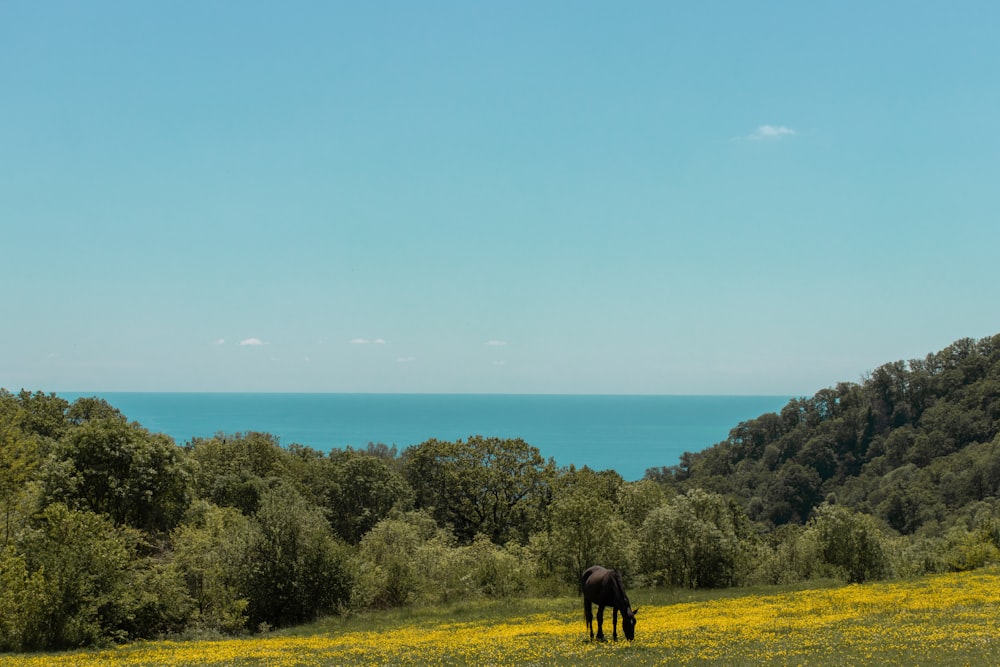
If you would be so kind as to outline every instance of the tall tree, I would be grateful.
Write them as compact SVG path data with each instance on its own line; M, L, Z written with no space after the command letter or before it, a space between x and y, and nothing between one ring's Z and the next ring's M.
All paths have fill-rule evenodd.
M26 497L27 483L34 478L40 463L39 447L36 434L26 433L23 427L25 412L16 401L6 400L0 395L0 549L4 548L10 541L13 536L17 517L27 518L32 508L22 508L22 499Z
M278 439L268 433L250 432L245 434L221 435L207 439L197 439L188 448L189 457L195 462L195 488L200 496L220 506L239 508L244 514L251 515L255 513L264 494L288 475L289 454L279 446Z
M137 424L131 424L121 417L102 417L87 421L71 430L56 444L42 472L44 492L49 502L64 502L69 506L107 515L116 525L129 525L147 531L166 531L177 525L188 503L188 472L181 452L168 436L150 433Z
M389 459L353 450L347 450L331 454L329 464L331 479L329 483L325 504L331 524L338 535L350 543L356 543L379 522L388 516L393 508L407 509L412 504L413 492L406 480L394 467Z
M451 526L456 536L464 543L470 543L477 533L487 534L495 544L513 539L523 541L538 527L554 467L545 462L538 449L519 439L505 439L474 436L465 441L448 442L431 440L404 451L404 473L414 491L417 508L428 509L440 524Z

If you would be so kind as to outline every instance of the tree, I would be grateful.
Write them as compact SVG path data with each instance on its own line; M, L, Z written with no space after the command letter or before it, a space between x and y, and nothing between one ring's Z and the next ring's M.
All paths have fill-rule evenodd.
M739 584L750 568L749 561L753 552L751 524L739 506L720 495L694 489L683 495L678 496L651 512L642 526L640 541L640 559L642 572L649 575L657 582L684 587L719 587Z
M45 580L44 571L37 569L30 572L26 557L11 546L0 548L0 652L25 650L44 647L46 639L42 629L52 587Z
M242 572L241 591L249 601L247 612L251 625L284 626L315 619L320 615L335 611L338 605L349 600L351 586L346 550L335 541L319 508L308 503L289 485L280 485L264 495L254 519Z
M404 451L404 473L414 491L416 506L428 510L440 524L450 526L461 542L470 543L478 532L488 535L493 542L500 544L512 539L524 542L533 529L541 525L540 519L552 473L552 464L547 465L536 448L519 439L504 439L473 436L468 441L444 442L433 439Z
M250 432L246 434L221 435L208 439L195 439L187 451L195 464L195 487L200 497L223 507L236 507L245 514L252 515L257 511L261 498L271 488L287 477L288 455L279 445L277 438L267 433Z
M121 417L103 417L89 420L69 431L53 448L53 453L42 473L44 491L48 502L63 502L69 506L107 515L117 525L128 525L150 532L171 530L178 523L189 502L188 489L189 475L180 451L168 436L150 433L137 424L130 424Z
M34 393L24 390L18 394L18 399L25 412L24 425L26 432L37 435L46 440L57 440L65 433L69 426L66 417L66 412L69 406L68 402L52 393L48 394L39 391Z
M173 562L183 575L194 606L193 621L199 628L231 633L237 632L246 626L249 599L243 596L240 588L246 556L252 533L252 520L234 508L221 508L205 503L196 506L196 516L192 522L181 525L172 533Z
M889 561L882 534L871 516L858 513L845 507L823 503L817 510L815 516L808 524L807 531L818 543L820 555L825 562L839 569L849 583L860 583L885 576L889 571Z
M651 511L662 504L667 499L660 485L649 479L644 479L636 482L623 483L617 492L617 503L621 516L634 528L639 528L645 519Z
M808 441L796 456L796 461L806 468L814 470L818 473L820 479L825 481L833 476L837 469L837 458L836 443L832 435L821 433Z
M100 419L117 419L122 420L126 417L116 408L110 405L106 400L96 397L83 397L76 400L66 411L66 418L70 424L77 426L91 420Z
M329 462L330 476L325 504L331 524L336 533L347 542L355 544L382 519L386 518L395 506L406 510L412 503L413 491L402 475L396 471L388 459L352 450L346 450L331 454Z
M0 550L9 544L14 535L17 518L26 519L31 512L21 506L29 481L33 480L40 464L39 446L37 440L38 436L25 432L22 427L24 422L25 412L16 401L4 400L0 395Z
M153 639L179 634L190 626L193 620L195 605L188 591L183 573L169 557L159 554L133 560L128 583L122 592L120 600L122 612L115 621L116 629L112 637L119 639Z
M801 523L806 519L818 500L822 481L818 472L814 469L805 467L793 461L789 461L779 469L768 485L765 498L768 506L766 512L769 519L775 526L790 522Z
M353 603L360 607L382 608L402 605L416 599L420 591L420 577L418 572L417 551L435 536L446 548L450 546L450 540L438 529L430 516L420 511L390 517L381 521L361 539L355 560L357 575L352 597Z
M421 600L430 603L443 603L459 600L466 601L484 596L495 598L523 593L529 587L533 566L521 546L514 544L503 546L494 544L487 536L480 534L468 545L456 545L453 535L438 529L431 538L419 544L412 555L412 570L417 576L412 578L413 596L419 595Z
M27 609L29 616L22 619L20 643L23 648L65 648L89 645L107 638L125 639L120 632L120 621L129 614L126 591L130 584L136 537L132 532L113 526L108 519L89 512L73 510L60 503L48 505L40 516L38 528L25 536L22 547L24 556L20 573L23 578L17 585L23 589L29 603Z
M612 502L602 497L597 489L579 486L566 489L554 498L550 511L550 527L548 532L537 537L535 547L543 551L542 557L554 574L565 583L578 584L581 575L586 568L596 564L630 573L632 558L632 532L627 522L618 515Z

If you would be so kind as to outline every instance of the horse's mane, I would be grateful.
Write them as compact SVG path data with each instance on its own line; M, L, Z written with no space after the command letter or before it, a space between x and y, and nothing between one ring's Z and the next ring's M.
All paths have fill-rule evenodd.
M617 570L612 570L613 580L618 592L623 600L624 600L625 606L624 610L631 610L631 604L625 592L624 584L620 572Z

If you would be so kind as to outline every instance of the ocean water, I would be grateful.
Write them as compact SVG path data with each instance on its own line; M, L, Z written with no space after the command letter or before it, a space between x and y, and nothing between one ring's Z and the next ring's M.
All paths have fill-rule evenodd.
M259 431L277 436L283 445L296 443L324 451L348 446L363 447L371 442L397 446L401 450L432 438L451 441L477 435L523 439L560 465L616 470L627 480L640 479L647 468L675 465L684 451L697 452L725 439L737 423L783 408L790 396L695 396L408 394L168 393L59 393L70 402L82 396L99 396L151 431L169 434L178 444L220 433Z

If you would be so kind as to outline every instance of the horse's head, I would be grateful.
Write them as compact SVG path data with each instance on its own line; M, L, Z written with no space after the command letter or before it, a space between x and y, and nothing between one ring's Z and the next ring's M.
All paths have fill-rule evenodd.
M622 615L622 623L623 631L627 640L633 640L634 636L636 621L636 616L638 608L627 612Z

